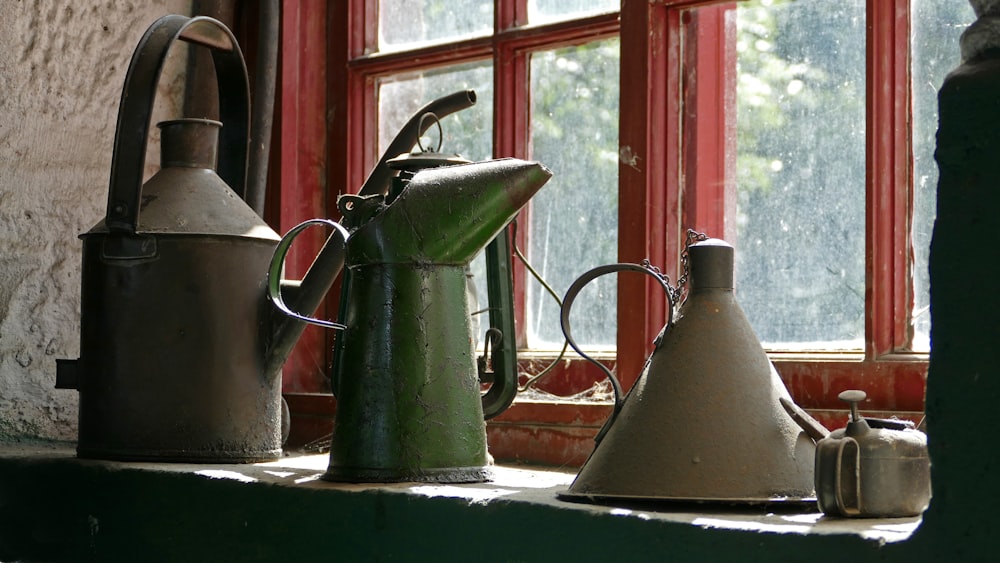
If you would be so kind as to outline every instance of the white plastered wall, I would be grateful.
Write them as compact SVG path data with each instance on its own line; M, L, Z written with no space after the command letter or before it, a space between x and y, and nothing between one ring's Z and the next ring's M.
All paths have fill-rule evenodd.
M79 357L80 243L77 237L102 219L105 209L119 98L131 55L146 28L163 14L190 14L190 0L131 1L0 0L0 440L40 438L73 440L76 436L78 398L76 391L54 389L56 359ZM183 85L184 52L172 52L160 84L154 120L179 117ZM156 168L158 145L152 141L147 156L147 175Z

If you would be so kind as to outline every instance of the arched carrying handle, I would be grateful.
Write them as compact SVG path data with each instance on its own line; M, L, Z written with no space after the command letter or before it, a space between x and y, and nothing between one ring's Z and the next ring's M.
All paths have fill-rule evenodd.
M327 328L342 330L348 328L344 324L325 320L317 319L292 310L284 301L281 294L281 287L282 273L286 255L294 240L301 232L313 226L324 225L331 227L334 231L330 238L339 235L341 239L341 247L345 243L349 235L346 229L338 223L327 219L311 219L301 223L287 232L278 243L269 266L267 280L268 297L279 310L286 315L295 319ZM306 281L311 277L306 273ZM304 281L304 285L311 282ZM328 239L327 245L331 244Z
M667 279L662 273L650 266L642 264L626 263L620 263L596 267L584 273L571 284L564 297L560 313L560 322L563 333L568 343L581 357L597 366L605 375L612 384L614 395L614 406L611 416L594 439L598 443L612 426L623 405L622 391L620 383L611 371L604 365L583 352L574 339L571 333L571 327L569 318L572 305L580 291L590 282L599 277L611 273L631 271L647 274L657 280L663 288L667 297L668 305L668 316L664 330L672 324L673 311L672 292Z
M249 85L243 56L231 31L223 23L211 18L168 15L160 18L147 29L131 59L121 98L116 132L107 211L105 222L110 231L125 234L135 234L138 224L143 172L150 124L157 86L170 46L178 39L211 49L218 83L220 119L224 125L220 136L219 175L241 198L245 196L249 118Z

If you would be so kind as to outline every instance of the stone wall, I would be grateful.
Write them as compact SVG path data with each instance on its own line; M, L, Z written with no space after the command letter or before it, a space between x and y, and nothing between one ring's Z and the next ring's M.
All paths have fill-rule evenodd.
M56 358L75 358L79 356L80 242L76 237L103 219L119 100L130 57L147 26L165 13L190 13L190 0L117 0L73 2L58 0L5 0L0 3L0 33L4 48L0 50L0 440L25 438L76 439L77 392L54 389ZM183 85L184 50L178 48L170 57L162 79L154 119L178 117ZM147 155L147 174L154 170L159 151L154 139Z

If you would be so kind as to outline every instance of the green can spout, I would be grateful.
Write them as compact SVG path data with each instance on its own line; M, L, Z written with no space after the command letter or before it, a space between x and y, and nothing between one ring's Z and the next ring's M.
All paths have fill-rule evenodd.
M416 173L399 196L351 234L347 247L347 265L407 263L442 264L466 264L499 233L551 176L551 172L539 163L515 159L499 159L489 161L425 170Z

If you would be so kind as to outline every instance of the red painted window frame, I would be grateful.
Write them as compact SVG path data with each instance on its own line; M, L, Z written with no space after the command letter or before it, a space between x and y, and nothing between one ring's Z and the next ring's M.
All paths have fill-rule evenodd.
M358 189L376 158L374 84L377 77L400 71L492 57L495 48L504 64L495 65L494 155L528 157L526 54L544 44L548 48L579 43L620 31L622 102L620 110L619 261L632 262L648 259L675 278L684 228L732 237L733 165L714 147L725 146L735 119L719 108L734 107L732 46L724 15L735 3L706 0L623 0L619 14L533 28L519 28L526 20L526 0L498 0L494 36L403 53L373 54L375 0L323 3L283 0L280 217L276 221L281 232L312 216L336 217L335 196ZM909 139L909 0L869 0L867 9L868 101L867 108L866 333L864 354L772 355L775 365L797 401L824 420L840 409L835 393L846 388L864 388L871 396L865 408L916 417L923 411L927 356L904 352L913 291L908 283L913 254L907 247L912 190ZM589 441L608 413L607 405L520 402L489 425L491 451L499 458L573 465L582 463L593 444ZM633 383L666 316L663 291L640 276L621 276L618 288L618 361L611 360L626 387ZM312 333L285 370L285 392L303 437L327 427L334 402L325 394L330 335ZM602 376L578 358L570 358L545 383L556 393L585 387ZM318 235L293 247L290 268L305 268L321 242ZM545 357L523 361L529 372L544 364ZM515 269L515 284L523 286L523 268ZM685 10L701 6L696 19ZM709 69L726 68L722 76ZM335 315L330 302L325 314Z

